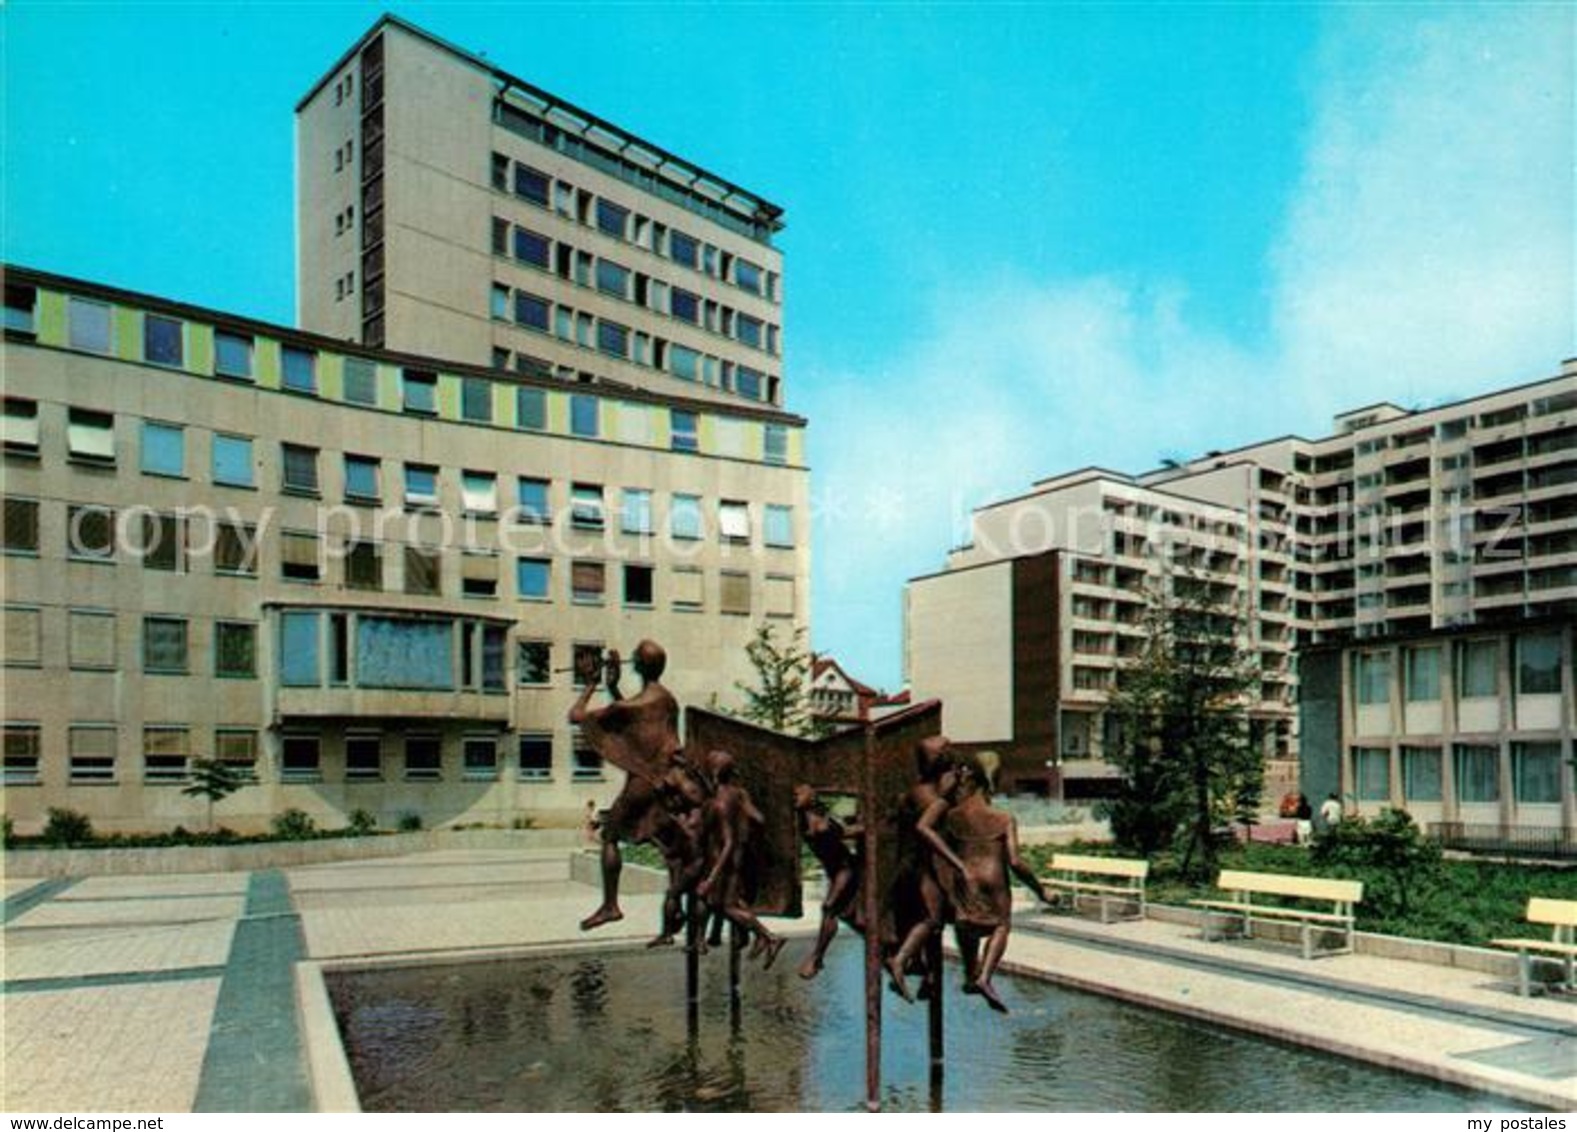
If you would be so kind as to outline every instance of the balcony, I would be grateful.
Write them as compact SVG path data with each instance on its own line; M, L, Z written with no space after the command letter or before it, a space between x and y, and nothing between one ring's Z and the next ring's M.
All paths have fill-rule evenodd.
M446 720L507 725L511 717L511 698L506 692L444 691L334 687L281 687L276 692L274 713L278 719L381 719Z

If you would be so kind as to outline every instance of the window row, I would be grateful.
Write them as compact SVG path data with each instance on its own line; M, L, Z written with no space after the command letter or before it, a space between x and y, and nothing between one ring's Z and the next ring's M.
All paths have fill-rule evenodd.
M152 674L192 675L199 660L206 655L212 676L229 679L255 679L258 675L258 626L256 622L216 620L197 621L181 616L148 615L141 618L141 635L137 644L142 670ZM116 612L96 609L70 609L65 612L64 640L67 665L76 670L121 671L124 666ZM46 639L44 610L34 607L16 605L4 607L5 665L16 667L38 667L43 664ZM206 640L195 639L198 632L206 633Z
M491 223L491 252L554 274L564 280L671 317L777 357L780 352L778 326L690 290L631 269L613 259L599 257L521 225L512 225L507 219L494 216Z
M524 292L495 287L494 315L609 355L630 358L690 380L732 390L749 399L774 404L781 398L777 377L585 315ZM459 377L453 405L445 401L438 372L405 366L398 370L397 401L382 392L378 364L364 358L333 356L343 403L530 431L552 431L549 390L477 377ZM283 390L308 396L321 396L324 360L316 350L257 339L250 335L215 328L212 340L212 374L223 379L250 382L259 381L264 353ZM699 445L684 446L678 438L680 420L687 420L693 437L697 413L575 392L571 418L598 420L589 432L580 426L572 434L650 446L658 442L659 416L667 414L674 434L673 450L699 451ZM143 338L141 358L154 364L196 371L189 340L193 325L155 314L137 314ZM68 343L75 348L112 354L113 307L106 303L68 296ZM112 415L98 410L71 407L68 428L72 458L110 463L115 459ZM765 424L764 454L753 452L745 420L717 416L718 455L786 462L787 431L784 425ZM40 441L37 403L22 398L6 398L5 447L10 452L37 452ZM559 376L558 370L546 361L521 354L517 368L526 373ZM341 299L355 293L353 273L335 281ZM15 318L32 324L31 309Z
M440 733L349 731L336 743L311 730L286 730L280 738L277 774L280 783L322 781L332 776L347 782L378 782L397 777L409 781L496 781L511 761L517 782L547 782L556 776L554 738L550 732L523 732L504 736L492 732L463 735L447 745ZM209 752L194 751L193 729L184 725L148 725L141 730L140 762L132 777L148 785L183 785L188 782L193 759L210 758L233 767L246 782L258 783L260 732L252 727L223 727L212 730ZM86 722L66 728L66 782L75 785L109 785L129 781L120 751L120 728L112 723ZM4 786L43 785L46 779L43 756L43 729L39 724L19 721L3 724ZM604 776L602 758L578 739L572 744L570 778L576 782L601 782Z
M1400 662L1400 694L1404 703L1440 701L1442 672L1448 646L1454 663L1457 699L1492 698L1499 696L1503 646L1499 638L1462 640L1451 646L1436 645L1360 652L1353 656L1352 683L1356 702L1361 705L1390 704L1394 669ZM1519 635L1512 642L1511 689L1516 696L1558 694L1562 691L1563 636L1553 633Z
M624 242L775 303L780 301L778 275L756 263L645 216L607 198L601 197L495 151L492 155L491 182L494 189L541 207L614 239Z
M1356 747L1351 750L1354 790L1359 801L1388 802L1398 795L1405 803L1442 801L1444 792L1444 759L1448 756L1438 747L1400 747L1397 765L1398 780L1393 791L1391 754L1387 748ZM1510 743L1509 777L1512 800L1527 804L1559 804L1561 799L1562 744L1558 741ZM1501 798L1501 768L1499 747L1487 744L1452 744L1449 753L1454 799L1460 803L1497 803Z
M496 320L510 321L519 326L604 355L662 371L679 378L736 393L751 400L777 404L781 397L779 378L758 369L707 354L668 339L638 331L614 320L594 316L528 291L497 283L492 286L490 314Z

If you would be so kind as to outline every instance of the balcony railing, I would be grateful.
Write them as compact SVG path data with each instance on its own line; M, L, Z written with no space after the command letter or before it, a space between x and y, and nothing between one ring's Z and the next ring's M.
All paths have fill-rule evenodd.
M1441 822L1428 824L1427 835L1446 849L1505 856L1548 859L1577 859L1577 833L1557 826L1517 826L1509 828L1488 823Z

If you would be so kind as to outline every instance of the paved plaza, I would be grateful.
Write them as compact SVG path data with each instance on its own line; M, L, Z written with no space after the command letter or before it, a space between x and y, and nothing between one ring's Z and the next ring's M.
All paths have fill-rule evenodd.
M467 849L245 873L5 882L3 1107L8 1111L295 1111L345 1108L355 1100L335 1074L332 1027L306 988L319 964L455 958L586 942L576 924L596 902L596 889L572 879L572 850ZM1008 965L1018 971L1506 1096L1525 1104L1577 1110L1577 1014L1571 994L1519 999L1508 981L1482 972L1356 954L1309 961L1285 947L1203 942L1193 927L1155 920L1105 925L1079 917L1025 912L1018 915ZM633 892L623 901L628 918L595 933L597 945L647 939L658 917L658 896ZM785 959L793 963L805 942L795 941Z

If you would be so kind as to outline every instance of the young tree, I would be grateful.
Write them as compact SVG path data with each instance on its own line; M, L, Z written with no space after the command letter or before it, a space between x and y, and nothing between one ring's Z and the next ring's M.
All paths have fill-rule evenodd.
M247 784L247 778L231 764L214 759L195 759L191 765L188 782L181 791L184 795L205 798L207 802L207 828L212 831L214 806Z
M1229 583L1191 572L1174 571L1151 590L1144 622L1146 641L1139 657L1120 672L1108 706L1116 721L1116 747L1107 755L1125 774L1124 786L1111 809L1114 837L1147 856L1173 840L1181 846L1183 871L1197 875L1214 872L1216 854L1213 829L1258 806L1263 780L1263 756L1252 737L1246 704L1259 685L1257 669L1241 648L1246 620Z
M815 729L807 709L807 688L811 664L810 655L803 645L804 629L797 626L785 641L780 641L772 624L763 622L746 648L747 656L755 672L754 687L737 681L735 686L745 696L745 706L741 714L745 719L780 732L804 735L812 734Z

